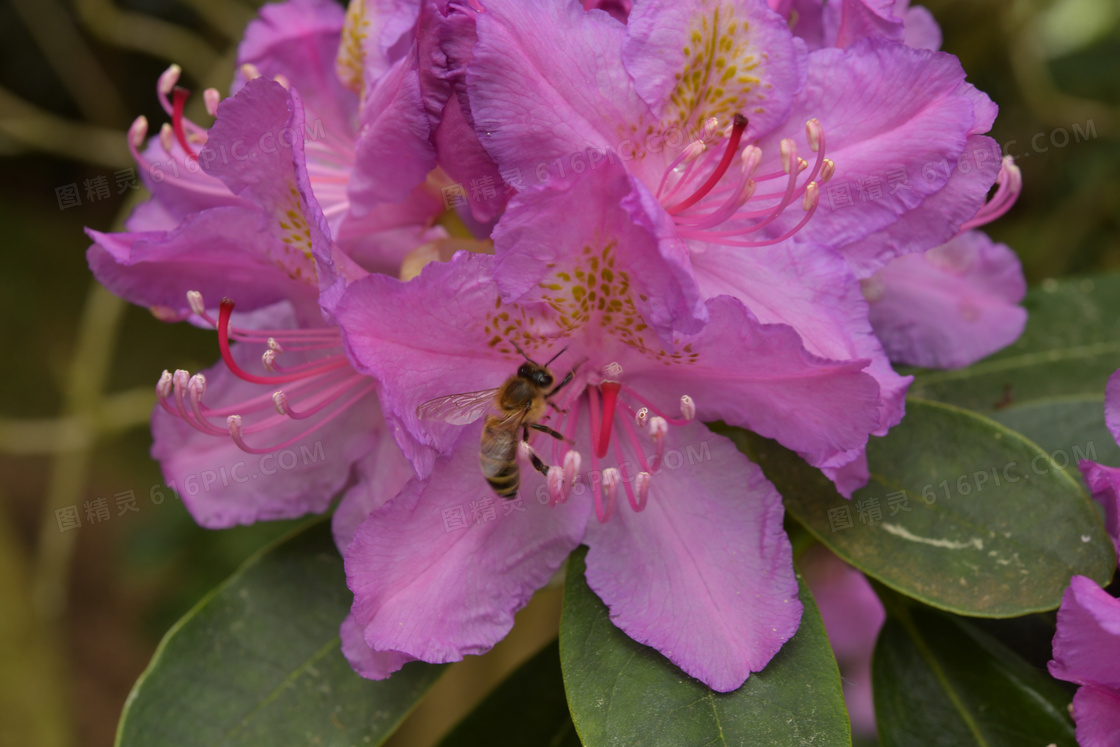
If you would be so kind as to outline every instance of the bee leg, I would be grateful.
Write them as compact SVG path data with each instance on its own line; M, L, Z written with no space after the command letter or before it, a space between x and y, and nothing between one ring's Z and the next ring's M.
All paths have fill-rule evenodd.
M568 443L572 443L569 439L565 438L561 433L545 425L535 423L529 425L530 428L547 434L558 440L563 441Z
M529 427L536 427L535 423L533 426L529 426L523 427L523 444L533 467L544 476L548 477L549 468L532 448L529 444Z
M566 386L573 380L575 371L573 370L568 372L566 376L545 396L550 398Z
M566 415L568 411L564 408L560 408L560 407L550 400L546 400L549 407L558 413L562 415Z

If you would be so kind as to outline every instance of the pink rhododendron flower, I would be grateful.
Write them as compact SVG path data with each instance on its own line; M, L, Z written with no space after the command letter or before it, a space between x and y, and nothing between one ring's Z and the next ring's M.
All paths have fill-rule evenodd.
M792 325L812 353L834 359L866 360L880 388L879 436L901 419L909 379L895 374L872 328L858 282L901 254L929 249L952 237L980 210L999 171L999 146L980 134L990 128L996 107L970 84L953 56L903 45L901 35L867 34L842 49L832 46L811 50L765 2L613 4L609 16L590 4L552 0L529 7L514 0L494 0L473 17L478 40L465 63L469 109L481 141L502 173L522 175L529 191L620 163L633 179L633 188L618 197L658 230L659 249L700 292L694 297L674 299L648 321L695 332L705 321L703 300L725 294L740 298L761 321ZM502 299L515 300L537 281L527 273L506 271L533 263L532 213L514 217L507 212L494 234ZM863 446L811 459L847 494L867 480ZM951 163L983 149L973 169L929 169L929 163Z
M797 629L800 613L779 496L759 470L727 441L694 421L718 419L765 434L810 457L857 448L878 424L878 385L861 360L832 360L812 354L789 325L763 323L738 299L723 295L703 302L706 324L694 334L673 329L668 304L692 304L697 292L673 256L662 256L657 225L623 198L634 190L634 180L617 164L586 173L569 184L520 194L512 200L494 236L524 229L521 216L537 215L535 254L514 260L459 253L448 263L430 265L410 284L376 275L351 283L336 310L355 367L381 381L382 407L419 474L404 491L361 525L345 554L349 583L355 594L351 651L368 648L358 670L382 677L405 657L447 662L488 649L511 628L515 612L581 541L589 545L587 581L610 608L616 625L719 691L733 690L762 667ZM524 362L517 349L542 363L559 354L553 367L558 377L570 369L574 377L558 393L546 422L565 437L564 442L534 432L533 447L549 465L547 478L524 467L518 513L459 532L444 523L457 510L497 511L495 496L478 469L482 423L456 416L449 423L420 419L417 407L439 396L498 387ZM523 274L539 280L515 301L506 301L495 274L504 262L508 278ZM425 456L439 455L429 469Z
M133 127L129 140L153 196L129 217L129 234L91 232L90 266L106 287L169 320L183 318L218 329L224 362L202 374L165 373L156 388L160 403L153 417L154 455L196 519L205 526L218 527L324 511L340 490L354 482L336 516L341 543L348 540L350 520L395 494L412 471L385 434L372 380L354 371L342 353L338 329L328 322L331 303L347 282L370 272L398 273L407 254L447 235L430 225L442 207L424 182L435 161L420 95L418 60L405 32L415 24L419 3L378 14L375 29L357 2L346 19L338 6L324 0L295 0L265 7L241 44L233 96L221 102L216 90L204 94L215 123L208 131L182 116L186 92L175 87L180 72L174 66L160 78L158 93L173 121L141 152L147 123L140 119Z
M1053 660L1049 662L1050 675L1080 685L1073 699L1072 712L1075 721L1077 743L1083 747L1114 747L1120 734L1120 602L1087 577L1075 575L1064 595L1057 617L1057 631L1053 641Z

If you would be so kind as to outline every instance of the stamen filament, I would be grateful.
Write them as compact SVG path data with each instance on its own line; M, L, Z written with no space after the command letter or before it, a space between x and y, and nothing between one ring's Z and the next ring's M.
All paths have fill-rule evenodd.
M746 117L736 113L734 122L727 147L720 162L704 184L692 195L681 202L667 208L667 212L672 215L682 211L695 204L712 190L720 180L731 164L748 121Z
M258 384L275 385L297 381L312 375L340 369L350 365L344 358L323 366L293 374L270 377L264 377L251 374L243 370L233 358L229 342L229 321L235 304L227 299L223 299L220 308L219 322L217 326L219 345L222 357L230 371L243 380Z
M372 383L362 388L327 417L316 423L308 429L285 441L267 448L255 448L250 446L244 441L240 416L232 414L228 419L229 433L239 448L248 453L255 454L265 454L291 446L317 431L340 414L349 410L352 405L375 389L376 384Z

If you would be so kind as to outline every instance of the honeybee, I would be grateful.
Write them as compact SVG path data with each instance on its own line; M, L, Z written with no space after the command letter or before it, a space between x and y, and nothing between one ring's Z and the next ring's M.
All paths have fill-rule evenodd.
M515 344L513 345L526 360L499 388L444 396L427 401L417 407L417 417L427 420L439 420L458 425L469 424L488 412L481 437L480 452L480 466L484 477L498 496L508 499L516 498L521 477L518 461L519 438L528 443L530 429L542 432L560 440L565 440L562 434L539 422L549 406L560 411L550 399L573 379L575 371L570 372L554 387L554 376L547 367L565 350L560 351L544 365L536 363ZM549 468L535 452L529 451L532 466L546 476Z

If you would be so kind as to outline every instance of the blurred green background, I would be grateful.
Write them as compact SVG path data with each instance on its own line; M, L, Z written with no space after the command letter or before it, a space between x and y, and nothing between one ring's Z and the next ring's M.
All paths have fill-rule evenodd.
M166 119L155 98L155 79L173 61L183 66L185 86L228 88L236 43L259 3L239 0L2 0L0 8L0 228L6 258L0 278L2 377L0 419L0 744L35 747L111 745L122 702L167 628L257 548L292 527L292 522L216 532L201 531L166 490L161 504L151 490L163 481L148 454L147 417L154 399L152 387L163 368L199 370L218 358L213 334L180 325L163 325L142 309L126 306L92 284L85 262L85 227L115 228L142 193L118 182L117 172L132 168L123 133L136 115L145 114L155 130ZM1002 107L992 135L1019 159L1025 190L1015 209L988 230L1020 253L1030 283L1061 275L1120 268L1120 4L1115 0L932 0L926 3L943 26L946 50L960 57L972 81ZM546 592L525 612L512 640L437 686L436 706L424 705L394 744L424 744L483 694L486 686L554 634L558 607L555 592ZM76 509L83 526L60 532L58 510ZM91 523L86 510L104 498L111 518ZM131 490L138 510L125 512L117 500Z

